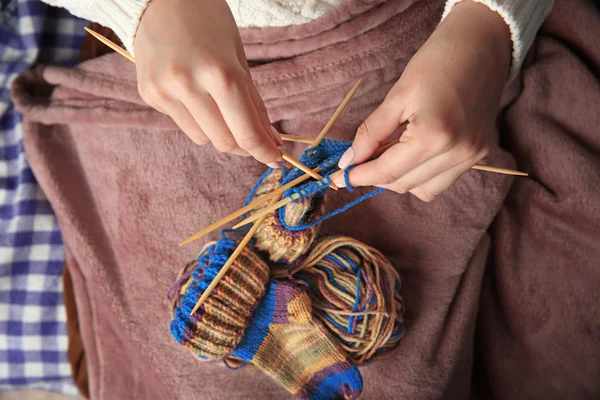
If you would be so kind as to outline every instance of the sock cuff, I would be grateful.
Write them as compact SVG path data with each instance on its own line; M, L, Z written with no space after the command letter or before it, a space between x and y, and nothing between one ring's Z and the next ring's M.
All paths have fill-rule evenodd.
M251 316L263 297L269 277L269 267L257 254L248 247L244 248L223 278L211 293L197 312L190 316L193 307L223 266L237 245L235 241L225 238L206 248L198 258L198 266L183 285L186 290L176 306L170 331L177 341L202 358L213 359L222 359L229 356L241 341Z

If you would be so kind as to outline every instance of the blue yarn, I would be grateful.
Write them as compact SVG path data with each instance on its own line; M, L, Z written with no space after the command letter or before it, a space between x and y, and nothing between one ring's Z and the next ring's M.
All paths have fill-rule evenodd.
M234 356L246 362L250 363L268 334L270 325L273 321L273 316L275 311L276 301L276 281L271 280L266 288L265 294L253 314L251 324L246 327L246 330L240 343L235 349L233 353Z
M354 168L356 165L353 164L353 165L348 166L344 171L344 175L343 173L344 178L344 182L347 189L351 192L355 191L355 187L350 184L349 178L349 174L350 170Z
M326 214L320 218L307 224L299 225L295 226L291 226L285 222L285 219L281 219L282 225L287 229L291 231L297 231L307 229L319 224L323 221L346 211L356 205L380 193L385 189L380 188L379 189L364 195L357 199L338 209L333 211ZM284 209L283 206L280 210Z
M187 327L193 331L195 324L190 314L194 307L197 301L208 287L233 252L237 244L233 239L224 237L204 250L197 258L199 265L191 275L192 282L181 298L178 306L175 310L173 320L171 321L170 328L171 333L178 342L184 344L184 335Z
M363 384L362 377L357 367L353 365L349 369L330 375L321 382L310 398L310 400L316 400L336 398L339 397L338 393L332 393L332 388L339 388L346 386L351 390L355 392L362 390Z
M360 303L361 297L360 289L361 283L360 272L357 272L356 286L355 291L355 300L353 305L352 312L356 312ZM351 315L348 320L348 324L347 331L349 333L354 333L354 331L352 327L354 323L355 316Z
M251 200L254 196L256 191L260 185L263 183L264 179L275 169L269 168L259 179L255 185L254 185L249 194L246 200L243 205L244 207L248 205L251 201ZM282 168L285 170L284 166Z
M351 295L353 294L349 292L336 281L332 271L330 270L317 265L315 268L325 273L327 276L330 283L339 290L347 294L347 295Z
M346 327L342 325L337 322L329 315L327 315L325 311L323 311L319 310L318 312L328 321L338 329L341 331L347 330L346 329Z

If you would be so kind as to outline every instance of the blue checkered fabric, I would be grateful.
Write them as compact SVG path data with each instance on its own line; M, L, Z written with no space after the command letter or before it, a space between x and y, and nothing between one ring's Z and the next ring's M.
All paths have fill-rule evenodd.
M38 0L0 0L2 7L0 14L0 267L0 391L28 388L36 388L75 395L77 390L73 382L66 354L67 342L65 309L63 301L61 272L64 264L64 255L60 232L52 210L36 182L25 156L22 138L22 120L9 99L9 84L14 77L36 63L63 65L75 65L83 41L85 21L75 18L64 10L50 7Z

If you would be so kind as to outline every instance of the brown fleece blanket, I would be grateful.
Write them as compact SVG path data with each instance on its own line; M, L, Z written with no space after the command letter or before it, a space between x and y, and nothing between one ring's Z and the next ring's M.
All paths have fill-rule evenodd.
M545 25L520 78L507 93L499 125L502 146L493 148L487 163L526 170L534 176L525 180L471 170L433 203L426 204L409 195L384 193L324 223L323 232L349 235L376 247L389 257L403 276L407 332L399 348L386 358L363 367L364 399L459 399L472 395L484 398L597 398L600 394L600 321L596 306L600 292L599 205L600 183L599 48L600 18L591 0L557 0L555 10ZM164 295L179 270L216 234L183 248L176 246L183 238L239 207L264 168L251 159L221 154L211 148L194 146L165 116L146 107L137 94L133 64L114 54L87 62L74 70L42 66L21 76L13 85L13 99L25 117L25 147L33 170L56 211L62 229L88 367L90 396L94 399L282 399L288 394L257 370L232 371L198 361L171 338L169 331L169 305ZM306 26L241 32L255 65L251 71L272 117L284 132L315 136L352 84L363 77L361 89L330 135L350 139L358 125L383 98L410 58L438 23L444 1L436 0L347 1L332 14ZM338 207L358 195L341 191L330 195L330 207ZM288 150L299 155L302 145L286 145Z

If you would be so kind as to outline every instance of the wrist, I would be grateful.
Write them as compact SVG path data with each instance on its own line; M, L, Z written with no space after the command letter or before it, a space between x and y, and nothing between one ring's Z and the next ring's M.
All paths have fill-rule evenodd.
M119 37L126 49L133 55L134 53L134 40L140 21L141 17L145 10L150 0L105 0L101 2L96 2L95 9L94 8L96 21L104 26L111 28L115 34Z
M477 59L484 63L482 67L491 67L495 70L502 73L505 80L508 76L513 61L513 43L509 26L500 15L483 4L472 0L463 0L455 4L452 10L444 20L443 24L449 25L447 29L451 38L459 43L467 43L472 50L477 53Z

